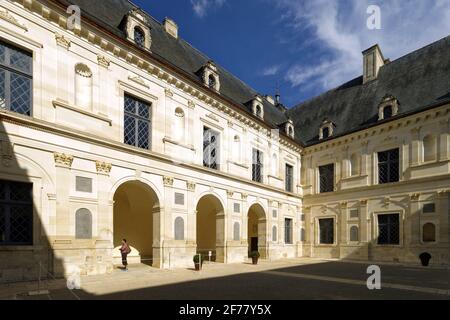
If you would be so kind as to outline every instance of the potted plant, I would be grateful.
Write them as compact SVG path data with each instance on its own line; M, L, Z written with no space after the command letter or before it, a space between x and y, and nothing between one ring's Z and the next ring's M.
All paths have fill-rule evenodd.
M421 261L422 265L423 266L429 266L429 263L432 257L430 254L425 252L426 253L422 253L419 257Z
M195 256L194 254L193 261L195 265L195 269L196 271L200 271L202 267L203 262L203 258L200 254L196 254Z
M260 259L260 253L257 251L252 251L250 255L250 256L252 259L253 266L254 264L255 266L258 262L259 257Z

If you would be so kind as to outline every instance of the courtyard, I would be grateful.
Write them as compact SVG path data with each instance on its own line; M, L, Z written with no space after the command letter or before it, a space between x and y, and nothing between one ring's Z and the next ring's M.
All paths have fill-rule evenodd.
M206 264L200 273L191 269L161 270L142 265L132 265L127 273L117 269L109 275L82 277L80 290L68 290L64 280L45 281L41 283L41 290L48 290L48 294L29 296L28 292L37 290L37 283L4 284L0 286L0 299L31 300L96 300L100 299L125 300L286 300L331 300L364 299L372 300L411 299L429 299L450 300L450 269L427 268L397 265L381 264L381 290L368 290L366 283L369 276L366 272L370 264L309 259L294 259L270 262L262 260L256 267L250 263L228 265L216 263Z

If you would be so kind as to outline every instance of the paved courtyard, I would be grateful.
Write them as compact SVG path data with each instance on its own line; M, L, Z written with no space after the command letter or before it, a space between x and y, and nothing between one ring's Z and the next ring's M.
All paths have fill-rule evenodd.
M36 283L26 283L0 286L0 299L161 299L165 300L180 299L198 300L221 299L229 300L324 299L439 299L450 300L450 269L441 269L385 265L380 265L382 290L368 290L366 285L368 264L301 259L273 262L262 261L259 265L243 264L228 265L218 264L205 265L201 273L190 270L157 270L144 265L132 266L128 272L117 270L112 275L81 277L81 290L70 291L65 286L65 281L61 280L43 283L42 287L49 290L49 294L29 297L26 293L37 289Z

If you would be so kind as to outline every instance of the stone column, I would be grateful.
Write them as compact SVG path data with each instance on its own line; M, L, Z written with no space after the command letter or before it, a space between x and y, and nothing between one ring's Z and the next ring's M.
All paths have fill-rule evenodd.
M368 165L369 161L368 148L368 141L363 141L365 142L361 143L361 166L360 171L361 169L361 175L364 176L369 175L369 170Z
M248 251L249 242L248 241L248 209L249 211L248 205L247 198L248 200L248 195L244 193L241 194L242 216L242 230L241 235L242 233L242 240L241 238L242 244L244 247L245 245L247 249L246 252ZM247 259L247 254L246 257Z
M440 121L440 127L439 148L439 159L440 161L444 161L449 159L449 120L447 119L445 120Z
M421 212L420 199L420 194L418 193L410 195L409 212L406 212L407 216L405 218L404 233L405 231L404 239L405 243L403 244L408 245L415 246L420 244L420 237L421 233L420 226L420 216Z
M170 177L163 177L164 191L164 196L162 200L163 204L160 208L154 208L153 216L154 232L154 236L153 265L163 269L166 268L170 268L170 256L169 258L170 250L170 241L173 240L171 236L172 232L171 228L172 226L172 217L171 210L173 199L173 185L174 179Z
M347 217L348 207L347 202L342 202L340 205L340 214L338 218L340 222L340 235L339 240L341 245L347 245L348 243L348 238L347 233L348 235L347 224ZM338 244L339 246L339 241Z
M108 107L111 103L110 102L110 94L106 94L113 91L109 84L109 71L110 61L106 58L102 56L98 56L98 66L99 64L98 73L98 88L97 97L93 96L93 111L100 114L104 116L108 116Z
M70 182L70 173L72 164L74 159L73 156L59 153L54 153L54 157L56 169L56 177L55 181L56 187L57 192L56 193L57 200L56 209L56 237L74 237L70 233L70 208L69 204Z
M220 262L227 263L227 241L226 230L227 216L225 212L218 212L216 216L216 262Z

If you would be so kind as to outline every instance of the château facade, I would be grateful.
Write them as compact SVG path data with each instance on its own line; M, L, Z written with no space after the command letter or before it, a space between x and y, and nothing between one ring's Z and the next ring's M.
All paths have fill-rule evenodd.
M450 101L450 39L446 38L393 62L385 60L378 45L363 52L363 76L323 95L288 110L279 99L258 93L181 39L175 22L167 18L162 24L126 0L105 0L100 3L86 0L4 0L0 5L0 282L33 279L41 271L65 276L77 270L83 274L109 273L120 260L118 247L124 237L132 245L131 262L143 262L159 268L191 267L193 254L202 253L219 263L238 263L246 261L250 252L258 250L264 260L307 257L418 263L420 253L427 252L432 255L431 264L441 265L450 263L449 221L450 163L449 119ZM81 8L80 24L73 17L72 4Z

